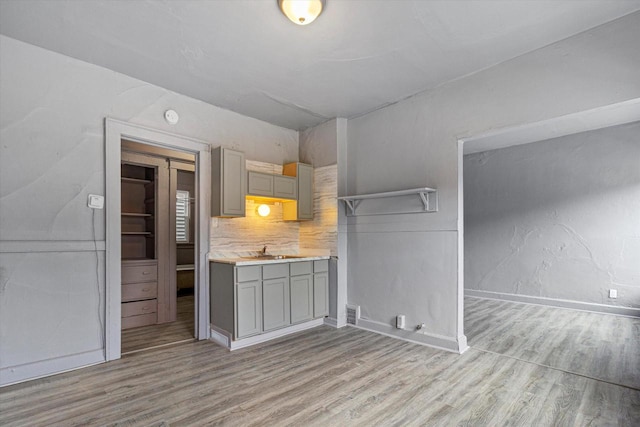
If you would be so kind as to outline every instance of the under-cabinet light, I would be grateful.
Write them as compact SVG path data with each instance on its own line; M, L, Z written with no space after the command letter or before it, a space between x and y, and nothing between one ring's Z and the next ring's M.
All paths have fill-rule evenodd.
M265 217L269 215L270 213L270 208L269 206L265 204L262 204L258 206L257 211L258 215L262 217Z

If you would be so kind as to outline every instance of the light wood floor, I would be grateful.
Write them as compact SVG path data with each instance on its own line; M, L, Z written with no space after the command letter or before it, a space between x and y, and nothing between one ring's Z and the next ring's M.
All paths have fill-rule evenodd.
M640 318L633 318L504 301L489 300L474 298L465 298L465 334L471 347L489 351L595 378L640 389Z
M172 322L129 329L122 331L121 340L121 350L122 354L172 343L180 342L185 340L194 339L194 295L177 297L177 312L176 321Z
M640 426L640 391L475 348L459 355L409 343L354 328L335 329L320 327L232 353L209 342L196 342L133 354L120 360L2 389L0 397L0 425L110 425L179 426L196 425L264 426L268 425L313 426L469 425L474 426L519 425L528 426ZM482 328L478 319L470 340L480 342L491 334L485 328L497 327L492 321ZM482 311L482 303L468 301L471 308ZM509 347L494 340L495 349ZM640 339L634 328L634 340Z

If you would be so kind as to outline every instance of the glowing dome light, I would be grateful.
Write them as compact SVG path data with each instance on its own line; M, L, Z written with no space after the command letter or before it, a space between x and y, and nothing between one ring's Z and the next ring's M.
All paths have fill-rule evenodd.
M281 10L291 21L298 25L307 25L314 21L321 13L324 7L324 0L278 0L278 3Z
M257 211L258 215L262 217L265 217L269 215L270 214L270 210L269 206L265 204L262 204L258 206Z

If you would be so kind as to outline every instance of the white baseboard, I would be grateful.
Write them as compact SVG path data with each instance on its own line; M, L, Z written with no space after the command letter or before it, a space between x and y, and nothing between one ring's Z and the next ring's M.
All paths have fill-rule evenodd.
M324 320L324 324L331 327L336 328L338 328L337 319L328 317L325 317Z
M390 325L368 319L359 318L356 325L347 325L349 326L377 333L394 338L414 343L461 354L465 352L468 348L467 343L466 336L463 335L457 338L419 332L401 329L398 329Z
M226 332L212 326L211 331L211 339L218 344L232 351L265 342L284 336L309 329L324 325L325 318L320 318L306 322L254 336L234 341L230 339ZM228 340L223 339L228 337Z
M640 308L623 307L600 304L575 301L523 295L477 290L465 289L464 294L469 297L509 301L532 304L579 310L599 313L610 314L633 317L640 317Z
M211 324L210 327L210 339L216 343L226 348L229 348L229 344L232 339L231 335L226 331L215 326Z
M100 349L73 355L60 357L43 361L36 362L10 367L0 369L0 387L6 386L26 381L40 378L78 369L97 364L106 362L104 350Z

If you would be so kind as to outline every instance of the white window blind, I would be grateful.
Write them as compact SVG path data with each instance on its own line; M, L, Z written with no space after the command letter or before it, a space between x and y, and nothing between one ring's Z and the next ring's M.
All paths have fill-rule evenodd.
M189 191L178 190L176 194L176 242L183 243L189 243L189 202L190 204L189 195Z

